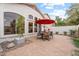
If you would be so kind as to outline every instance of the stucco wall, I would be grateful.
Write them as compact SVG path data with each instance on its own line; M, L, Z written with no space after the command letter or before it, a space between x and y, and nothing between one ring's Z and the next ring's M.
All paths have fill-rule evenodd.
M51 31L53 31L53 33L59 32L59 34L64 34L64 32L68 32L66 33L69 34L70 30L77 30L77 26L61 26L57 27L53 27L52 26Z

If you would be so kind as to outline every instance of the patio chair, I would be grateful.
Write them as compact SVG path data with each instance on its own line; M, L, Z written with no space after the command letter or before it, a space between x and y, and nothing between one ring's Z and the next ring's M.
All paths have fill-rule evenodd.
M53 37L53 32L50 32L49 35L52 39Z
M43 40L50 40L48 32L44 32L43 35Z

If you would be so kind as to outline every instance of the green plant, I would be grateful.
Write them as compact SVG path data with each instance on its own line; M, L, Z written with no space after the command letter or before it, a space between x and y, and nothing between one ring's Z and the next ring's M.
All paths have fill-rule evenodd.
M66 24L74 25L78 25L79 23L79 5L78 7L79 4L71 4L71 5L69 9L69 10L66 11L66 12L68 15L69 16L66 21L69 22Z
M16 25L17 29L17 34L23 35L24 31L24 18L25 17L21 16L17 19Z
M64 26L65 25L65 21L64 20L66 19L61 20L63 19L58 16L56 16L56 21L58 22L54 25L57 26Z
M79 38L74 38L73 41L74 45L78 48L79 48Z

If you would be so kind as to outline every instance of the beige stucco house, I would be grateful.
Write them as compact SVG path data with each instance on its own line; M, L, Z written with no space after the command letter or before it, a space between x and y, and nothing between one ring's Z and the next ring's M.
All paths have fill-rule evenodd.
M39 19L45 18L44 14L37 8L35 4L29 3L1 3L0 6L0 39L7 37L11 37L16 36L18 31L16 23L19 18L20 20L20 18L24 19L24 21L22 25L24 26L23 29L24 27L23 32L24 30L24 35L29 36L36 35L36 34L39 30L39 28L42 28L38 26L40 25L36 24L35 25L35 21Z

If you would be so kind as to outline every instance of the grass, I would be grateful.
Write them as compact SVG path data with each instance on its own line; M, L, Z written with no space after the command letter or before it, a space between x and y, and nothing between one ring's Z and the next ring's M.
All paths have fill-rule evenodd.
M78 48L79 48L79 38L74 38L73 41L74 45Z
M74 38L73 41L74 45L78 48L79 48L79 38ZM76 50L75 48L73 56L79 56L79 50Z

